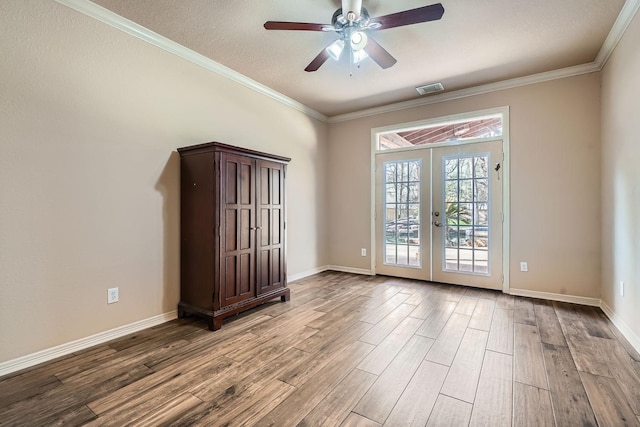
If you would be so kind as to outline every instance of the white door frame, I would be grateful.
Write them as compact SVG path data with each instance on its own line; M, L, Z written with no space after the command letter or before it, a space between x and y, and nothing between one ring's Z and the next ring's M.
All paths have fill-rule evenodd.
M370 255L371 274L376 275L376 208L375 204L376 188L376 157L379 134L393 132L406 131L425 127L429 125L440 124L491 115L501 114L503 119L503 135L498 138L485 138L429 144L432 148L443 146L470 144L494 140L502 140L504 157L502 164L503 223L502 266L503 282L502 289L504 293L509 293L510 285L510 158L509 106L495 108L441 117L375 128L371 129L370 190L370 198L371 202L370 209ZM426 148L422 146L403 148L395 151L412 151Z

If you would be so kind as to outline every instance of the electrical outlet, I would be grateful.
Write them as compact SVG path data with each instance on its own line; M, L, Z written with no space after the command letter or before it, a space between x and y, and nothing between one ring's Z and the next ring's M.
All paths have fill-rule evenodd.
M620 296L624 297L624 282L622 281L620 281L620 285L619 290Z
M528 263L526 262L520 262L520 268L521 272L527 272L528 270Z
M119 288L115 287L117 288L109 288L108 290L108 294L107 303L110 304L115 303L119 301Z
M366 248L361 248L361 256L364 257L367 255L367 251Z

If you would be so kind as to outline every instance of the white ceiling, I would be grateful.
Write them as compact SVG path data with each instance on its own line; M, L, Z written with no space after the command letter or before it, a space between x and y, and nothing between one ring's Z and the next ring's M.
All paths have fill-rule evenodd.
M303 70L319 52L336 38L335 33L300 31L266 31L262 25L269 20L329 24L333 13L341 4L335 0L179 0L93 0L98 4L124 17L238 72L319 112L331 116L417 98L416 86L441 81L447 92L592 62L598 54L624 4L625 0L441 0L446 12L441 20L373 32L372 36L399 61L392 67L384 71L369 57L350 76L347 55L338 63L330 59L316 72L308 73ZM416 0L363 0L363 5L373 17L428 5L434 1Z

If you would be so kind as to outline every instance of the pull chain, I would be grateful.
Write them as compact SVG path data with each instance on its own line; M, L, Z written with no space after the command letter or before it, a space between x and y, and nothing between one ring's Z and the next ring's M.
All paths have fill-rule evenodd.
M349 62L350 64L349 68L350 76L351 78L353 75L352 69L353 59L353 49L349 49L350 54L350 58Z

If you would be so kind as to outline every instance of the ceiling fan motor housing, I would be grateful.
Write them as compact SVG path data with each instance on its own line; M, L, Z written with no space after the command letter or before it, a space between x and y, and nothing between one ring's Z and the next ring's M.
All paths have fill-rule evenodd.
M331 21L332 25L337 32L343 31L345 27L354 27L360 30L363 30L368 28L370 17L368 12L364 6L361 10L360 15L357 19L350 21L343 14L342 8L337 9L334 13Z
M341 5L347 19L351 21L355 21L355 20L359 19L361 13L362 5L362 0L342 0Z

